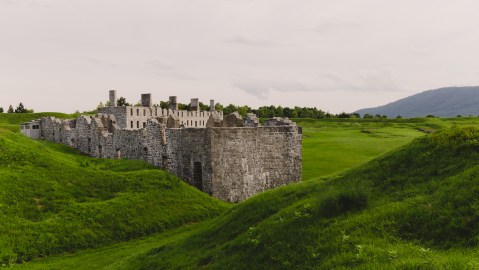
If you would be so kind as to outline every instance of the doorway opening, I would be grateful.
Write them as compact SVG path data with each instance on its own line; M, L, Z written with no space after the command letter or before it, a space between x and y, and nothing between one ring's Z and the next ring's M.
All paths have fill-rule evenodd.
M203 191L202 172L202 166L200 162L194 162L193 171L193 178L194 186L198 189L202 191Z
M162 156L162 166L163 170L167 170L168 168L168 160L167 156Z

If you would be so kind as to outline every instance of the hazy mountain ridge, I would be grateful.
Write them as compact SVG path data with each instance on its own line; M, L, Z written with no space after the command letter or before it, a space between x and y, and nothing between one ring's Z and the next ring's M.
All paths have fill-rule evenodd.
M366 114L377 115L375 114L386 115L391 118L399 115L403 117L423 117L428 115L432 115L440 117L455 117L459 115L465 116L472 115L476 116L479 115L479 86L471 87L449 87L426 91L396 101L379 107L361 109L355 112L362 115Z

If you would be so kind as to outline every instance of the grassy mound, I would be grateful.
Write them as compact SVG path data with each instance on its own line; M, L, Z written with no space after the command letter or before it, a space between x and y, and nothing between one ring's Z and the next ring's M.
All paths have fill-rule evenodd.
M369 269L374 268L475 269L479 267L478 251L479 233L479 129L471 127L450 129L418 139L410 144L330 181L307 181L263 193L230 209L220 217L204 223L188 237L174 243L167 243L136 257L122 267L129 269L199 269L315 269L350 268Z
M20 131L19 123L27 122L44 117L51 116L58 118L65 119L74 118L74 115L61 113L45 112L43 113L0 113L0 128L9 130L15 132Z
M132 239L214 217L229 207L226 203L221 202L191 187L175 177L143 162L136 161L95 159L84 156L75 150L60 145L42 141L34 141L16 132L12 132L9 127L18 126L19 122L28 121L44 114L0 114L0 266L31 260L32 258L106 245L116 242ZM55 116L68 117L68 115L55 114Z

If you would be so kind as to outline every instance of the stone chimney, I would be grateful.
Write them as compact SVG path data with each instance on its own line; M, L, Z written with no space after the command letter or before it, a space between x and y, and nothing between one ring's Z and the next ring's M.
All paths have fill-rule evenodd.
M141 102L142 106L146 107L150 107L152 106L152 102L151 95L150 93L146 94L142 94L141 97Z
M117 95L117 91L115 90L111 90L110 89L109 94L110 107L116 107Z
M169 99L169 103L170 109L174 111L178 110L177 97L175 96L170 96Z
M215 111L215 103L213 99L211 100L210 101L210 111Z
M198 111L200 110L199 103L199 99L197 98L192 98L190 103L190 107L192 111Z

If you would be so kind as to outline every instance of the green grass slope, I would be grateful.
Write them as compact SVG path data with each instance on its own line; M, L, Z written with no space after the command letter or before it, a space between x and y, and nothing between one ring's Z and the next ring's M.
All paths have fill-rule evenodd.
M68 147L43 141L34 141L16 132L12 132L8 127L33 118L38 118L39 114L32 115L0 114L0 265L7 265L59 253L76 251L82 249L102 246L116 242L128 240L207 219L218 215L230 206L197 190L173 176L143 162L137 161L97 159L87 157Z
M159 246L127 262L122 268L129 269L324 269L340 268L379 269L390 268L413 269L477 269L479 265L479 128L463 127L444 131L418 139L402 148L327 182L308 181L266 192L230 209L220 217L205 223L189 236L180 241Z
M468 238L461 234L449 243L438 236L445 231L429 229L433 221L415 220L429 210L446 220L450 212L435 212L449 202L449 198L438 199L441 194L454 196L448 192L449 183L463 174L475 170L475 150L469 146L478 133L475 129L460 129L427 137L351 171L345 172L346 168L357 166L409 141L424 134L417 129L435 130L478 123L477 118L429 119L353 119L317 121L313 120L298 121L304 128L303 176L304 182L266 192L231 208L219 217L190 227L171 230L147 238L79 252L71 255L55 256L13 267L20 269L218 269L230 268L237 269L251 268L256 269L275 268L279 269L338 268L358 267L368 269L389 267L434 269L438 267L460 268L477 266L475 244L461 241ZM458 185L456 189L473 197L468 188L475 185L466 178L467 187ZM89 159L88 164L102 171L104 161ZM414 230L417 224L425 225L424 230L432 233L427 237ZM455 205L462 205L465 213L471 209L466 203L459 201ZM453 217L457 227L461 227L462 216ZM336 172L342 172L343 176L330 178ZM421 215L414 216L417 210L423 208ZM388 180L400 187L390 186ZM320 159L325 155L330 155L329 159ZM460 137L456 143L451 137ZM330 171L320 169L330 166ZM115 166L121 170L127 169L121 166Z

